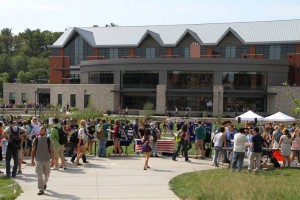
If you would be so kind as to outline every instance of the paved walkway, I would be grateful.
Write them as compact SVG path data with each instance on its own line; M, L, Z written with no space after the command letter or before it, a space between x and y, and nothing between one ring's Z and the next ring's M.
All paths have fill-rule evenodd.
M41 199L70 199L74 200L81 199L167 199L179 199L171 190L168 183L174 177L182 173L201 170L212 169L211 163L211 159L205 160L198 160L192 159L190 163L185 162L183 157L179 157L177 161L172 161L170 157L166 156L158 158L150 158L149 164L151 168L143 171L144 157L141 156L131 155L120 158L112 156L106 158L88 157L89 163L82 166L76 166L68 161L67 170L51 171L50 178L44 195L38 197L37 180L34 167L28 164L23 166L23 174L17 176L16 181L21 185L23 192L16 200ZM29 162L26 158L25 160Z

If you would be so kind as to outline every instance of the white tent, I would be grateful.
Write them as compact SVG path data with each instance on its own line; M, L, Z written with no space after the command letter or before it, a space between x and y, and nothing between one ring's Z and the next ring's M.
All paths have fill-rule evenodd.
M281 112L278 112L274 114L265 118L264 117L264 121L275 121L284 122L295 121L295 118L289 116Z
M263 121L264 117L261 116L255 113L250 110L245 113L239 116L235 117L235 120L239 121L238 120L239 117L241 120L242 121L255 121L255 117L257 120L258 121Z

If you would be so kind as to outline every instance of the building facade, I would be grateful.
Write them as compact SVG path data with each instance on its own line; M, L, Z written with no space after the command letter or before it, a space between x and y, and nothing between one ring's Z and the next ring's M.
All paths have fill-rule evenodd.
M187 112L191 115L233 116L250 109L263 114L273 113L279 109L277 100L284 90L282 83L287 82L292 86L292 91L297 91L300 81L300 20L286 20L282 21L235 23L188 25L117 27L70 28L51 46L50 67L50 85L31 85L35 91L44 91L39 93L46 103L63 105L68 104L82 109L90 97L101 110L116 111L119 106L131 110L143 110L144 103L149 102L153 104L156 114L165 114L166 110L174 112L176 108L182 114ZM12 103L14 95L16 103L23 93L13 94L12 90L14 86L6 85L3 99ZM290 114L290 105L280 109ZM74 105L74 98L80 103Z

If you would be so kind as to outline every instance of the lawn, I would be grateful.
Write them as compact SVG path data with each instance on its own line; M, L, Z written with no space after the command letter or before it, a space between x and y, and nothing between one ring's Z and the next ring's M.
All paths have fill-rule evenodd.
M0 194L0 200L10 200L15 199L19 196L22 191L19 185L13 180L5 177L1 177L0 180L0 189L1 187Z
M270 199L274 200L278 199L293 200L300 199L299 185L300 173L300 168L293 168L289 169L279 169L271 171L265 171L249 173L246 169L239 173L235 172L231 173L228 169L219 169L186 173L178 176L172 179L169 184L174 193L181 199L191 199L204 200L208 199L212 200L217 199L228 200L226 199L251 200L270 200Z

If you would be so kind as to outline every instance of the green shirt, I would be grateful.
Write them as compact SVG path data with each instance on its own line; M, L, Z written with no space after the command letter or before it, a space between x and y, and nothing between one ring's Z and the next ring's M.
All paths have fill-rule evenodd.
M195 130L195 139L200 139L204 140L206 136L206 129L202 126L198 126Z
M108 137L108 133L107 130L110 125L111 127L111 124L109 123L105 123L104 125L103 123L104 137L107 138Z
M59 129L62 128L62 127L60 123L57 124L53 125L53 127L51 130L51 137L54 149L55 148L61 146L61 144L59 142L59 131L55 128L53 128L56 127Z

